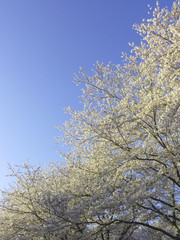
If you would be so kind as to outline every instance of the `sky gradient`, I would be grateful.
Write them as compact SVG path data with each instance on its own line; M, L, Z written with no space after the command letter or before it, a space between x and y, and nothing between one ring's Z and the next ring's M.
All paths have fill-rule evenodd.
M59 131L53 126L56 124L61 126L68 119L68 115L64 113L64 107L71 106L75 109L79 109L82 107L78 98L81 94L81 89L73 84L73 79L74 73L79 73L79 67L84 68L89 74L96 61L108 63L109 61L115 64L121 63L121 52L130 52L130 48L127 42L134 42L138 44L140 39L136 32L132 28L133 23L141 23L143 18L149 18L147 4L154 6L156 1L137 0L139 1L129 0L124 1L118 0L6 0L0 2L0 121L0 188L6 185L11 180L5 177L9 172L7 168L7 163L13 164L21 164L28 160L32 165L43 164L53 161L61 161L55 146L56 141L55 137L59 137ZM171 8L173 1L169 0L159 0L160 7L166 7Z

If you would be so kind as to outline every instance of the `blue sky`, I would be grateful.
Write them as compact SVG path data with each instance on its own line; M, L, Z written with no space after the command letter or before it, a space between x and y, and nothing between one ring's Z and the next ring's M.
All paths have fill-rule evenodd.
M28 160L33 165L40 163L43 165L51 161L61 161L61 159L56 151L55 138L59 135L59 131L54 127L55 124L61 125L68 119L68 115L64 114L64 107L71 106L76 109L81 109L78 96L81 95L81 89L77 87L73 83L73 75L79 71L79 67L83 67L88 73L93 68L93 64L97 61L106 63L110 61L115 64L121 63L121 52L130 52L129 42L139 43L139 38L136 31L132 30L133 23L141 23L142 19L148 17L148 4L154 6L156 1L134 0L28 0L5 0L0 2L0 187L6 186L10 180L4 176L10 172L7 169L7 163L13 164L21 164ZM171 7L173 1L169 0L160 0L159 2L161 7Z

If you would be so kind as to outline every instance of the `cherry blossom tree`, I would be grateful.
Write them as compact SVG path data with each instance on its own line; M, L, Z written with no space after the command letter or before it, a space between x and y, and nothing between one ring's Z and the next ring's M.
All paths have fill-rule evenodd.
M100 195L94 210L96 216L96 211L103 213L102 208L106 211L105 223L101 218L102 224L110 226L115 224L137 225L160 232L170 238L179 239L180 229L179 200L180 175L179 171L180 163L179 155L180 151L179 138L179 114L180 96L179 85L180 63L180 2L174 2L171 13L166 9L160 10L158 3L153 13L153 18L134 26L142 38L141 46L132 46L132 55L123 54L124 60L124 66L96 63L93 76L89 76L82 70L80 76L76 76L75 82L84 86L83 94L81 98L84 105L84 111L74 111L70 108L66 109L72 116L71 121L67 122L64 128L60 128L65 134L63 140L65 144L70 146L70 150L66 157L70 162L84 171L93 172L97 178L96 189Z
M10 190L4 191L0 206L0 238L4 240L9 239L54 239L68 240L72 239L107 240L167 239L180 239L180 145L179 141L180 89L179 85L180 73L180 0L173 3L172 10L160 9L158 2L153 14L152 19L144 20L141 25L133 25L141 38L140 47L130 43L132 48L131 55L123 54L124 65L117 65L97 63L94 68L93 73L90 77L83 69L75 78L76 84L84 87L81 98L85 110L75 111L68 107L67 111L71 116L71 120L65 123L63 127L58 127L63 133L60 138L68 148L68 152L61 155L66 158L65 166L50 164L46 171L40 168L34 169L26 164L17 171L12 170L12 175L16 177L16 183Z

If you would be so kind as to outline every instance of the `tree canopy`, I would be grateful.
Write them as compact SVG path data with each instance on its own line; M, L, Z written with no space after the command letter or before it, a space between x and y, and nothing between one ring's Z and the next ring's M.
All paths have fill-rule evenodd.
M154 10L152 19L144 20L142 24L133 26L139 34L141 41L140 45L136 46L132 43L131 55L123 53L123 65L96 63L91 77L83 69L75 78L76 85L83 85L83 92L81 99L85 109L78 111L73 110L69 107L67 111L71 115L71 119L65 123L63 127L58 127L63 133L59 139L68 147L68 152L61 155L66 159L65 164L57 163L51 163L45 171L42 167L34 168L26 163L19 168L11 168L11 175L16 178L16 183L8 190L3 190L0 205L0 239L7 240L39 239L66 240L86 239L93 240L99 239L103 240L180 239L180 145L179 140L180 86L180 1L175 1L170 12L167 8L161 9L158 4Z

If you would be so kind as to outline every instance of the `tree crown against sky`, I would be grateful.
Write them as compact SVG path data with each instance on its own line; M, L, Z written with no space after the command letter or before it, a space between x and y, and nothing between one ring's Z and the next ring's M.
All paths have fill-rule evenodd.
M0 206L1 211L0 220L0 233L1 239L60 239L64 240L77 239L99 239L103 240L120 239L180 239L180 172L179 115L180 97L179 90L180 56L180 1L173 2L172 10L160 9L158 3L153 13L153 18L133 27L139 32L142 40L140 46L136 46L132 43L132 52L130 56L123 53L124 65L118 65L96 63L92 77L82 70L80 74L76 75L75 82L83 87L83 94L81 98L85 110L77 111L68 108L71 119L65 123L64 127L58 127L63 133L60 140L68 147L67 153L61 155L66 158L66 165L52 163L46 171L41 168L34 169L27 164L16 170L12 169L12 175L16 177L17 183L8 191L4 191Z
M48 0L40 1L25 1L21 0L13 1L9 0L1 2L0 13L0 28L1 32L0 59L0 64L1 68L0 75L0 91L0 110L1 114L0 123L0 157L1 161L0 176L0 188L8 184L8 180L5 176L8 174L7 163L13 164L22 164L27 158L35 167L39 162L43 166L50 161L60 159L55 150L55 137L59 134L58 129L54 128L55 124L62 125L68 116L64 112L64 107L70 106L75 109L82 109L78 96L81 95L81 89L72 84L73 74L78 72L80 65L89 73L94 64L97 60L106 64L110 61L115 64L121 63L121 51L129 52L131 48L127 43L133 41L139 45L139 36L132 28L133 23L141 23L143 18L148 18L148 11L147 2L143 0L135 1L127 0L122 3L118 0L111 2L108 0L77 1L55 0L52 2ZM171 10L172 2L168 0L159 0L161 8L166 7ZM157 2L153 1L151 3L154 9Z

